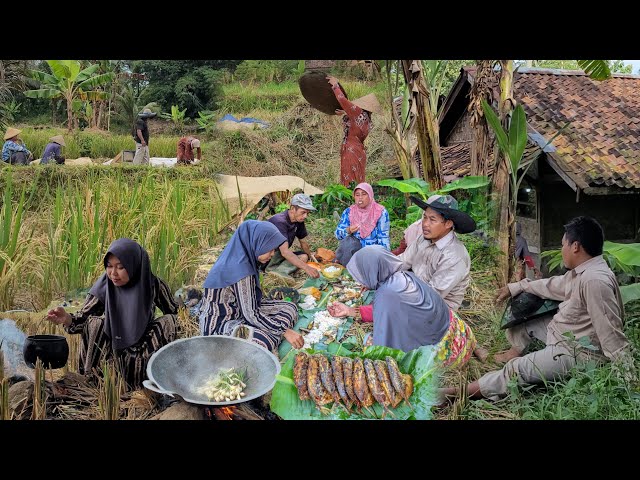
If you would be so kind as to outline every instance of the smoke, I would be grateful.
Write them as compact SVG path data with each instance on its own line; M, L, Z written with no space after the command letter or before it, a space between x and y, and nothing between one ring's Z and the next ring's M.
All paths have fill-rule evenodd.
M26 337L25 333L17 327L15 321L8 319L0 319L0 342L2 351L4 355L5 376L10 376L17 374L24 375L33 379L33 371L27 367L24 361L23 354L23 348Z

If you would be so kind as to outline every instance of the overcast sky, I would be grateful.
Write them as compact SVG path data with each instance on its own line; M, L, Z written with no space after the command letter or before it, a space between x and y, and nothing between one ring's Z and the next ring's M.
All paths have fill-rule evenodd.
M623 61L627 64L631 64L632 66L632 72L633 74L637 74L639 73L640 65L640 60L625 60Z

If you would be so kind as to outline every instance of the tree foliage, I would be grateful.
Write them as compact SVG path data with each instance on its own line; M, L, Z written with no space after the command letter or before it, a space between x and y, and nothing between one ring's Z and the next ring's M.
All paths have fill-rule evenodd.
M233 70L241 62L237 60L138 60L128 62L133 73L141 73L145 75L145 88L141 91L140 102L144 103L157 102L164 111L170 111L171 105L176 105L181 109L187 108L186 115L191 118L196 116L198 110L208 109L213 110L221 96L220 81L223 69Z

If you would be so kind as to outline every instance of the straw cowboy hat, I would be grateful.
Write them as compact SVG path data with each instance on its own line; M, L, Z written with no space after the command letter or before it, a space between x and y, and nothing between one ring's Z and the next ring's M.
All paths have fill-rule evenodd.
M138 114L139 117L144 118L152 118L156 116L158 114L153 112L150 109L146 108L142 111L142 112Z
M58 135L51 137L50 140L52 142L58 143L60 145L64 147L65 145L64 139L62 135Z
M10 139L20 134L21 132L21 130L14 128L10 128L12 127L8 128L4 136L4 139L5 141Z
M378 114L382 113L382 109L380 103L379 103L375 94L372 93L365 96L359 98L352 101L352 103L356 105L364 110Z
M453 221L456 233L470 233L476 230L476 223L473 218L466 213L459 210L457 200L450 195L431 195L426 202L413 196L410 197L414 203L424 210L431 208L435 210L446 218Z

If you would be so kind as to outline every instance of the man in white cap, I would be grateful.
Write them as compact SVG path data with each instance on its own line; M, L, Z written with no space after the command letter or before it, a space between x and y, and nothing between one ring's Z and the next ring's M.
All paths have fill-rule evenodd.
M26 165L33 159L33 155L26 147L23 141L18 136L21 132L21 130L9 127L5 133L4 138L5 142L2 149L2 160L5 162L18 165Z
M271 217L268 221L274 224L286 239L288 240L280 246L266 268L266 272L274 272L289 275L300 268L313 278L319 278L319 271L305 263L310 259L316 260L306 239L308 234L304 223L310 211L316 211L309 196L302 193L293 196L289 209ZM302 251L292 252L290 249L297 237Z
M187 165L199 163L201 160L201 147L200 140L192 136L184 136L178 141L177 148L177 164ZM194 155L194 151L197 151L197 155ZM193 160L197 157L197 162Z
M61 164L65 164L65 158L61 155L61 150L65 145L64 139L62 135L58 135L50 138L50 142L46 145L40 164L54 163Z
M148 145L149 141L149 132L147 122L148 118L152 118L158 115L150 110L151 109L146 108L138 116L138 118L135 123L132 134L135 142L136 142L136 152L133 160L133 164L148 164L150 160L149 147Z

